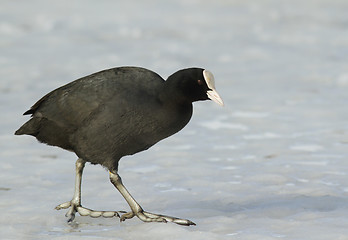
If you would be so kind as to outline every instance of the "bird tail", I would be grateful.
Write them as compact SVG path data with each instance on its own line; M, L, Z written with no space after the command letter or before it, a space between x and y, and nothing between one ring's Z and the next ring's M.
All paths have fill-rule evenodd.
M15 133L15 135L25 135L23 134L35 136L38 134L39 130L41 124L40 123L41 119L39 118L34 118L36 117L32 118L20 127Z

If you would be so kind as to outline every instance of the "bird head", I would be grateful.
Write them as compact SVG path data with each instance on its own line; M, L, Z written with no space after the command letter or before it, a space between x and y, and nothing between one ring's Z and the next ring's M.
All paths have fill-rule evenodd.
M177 95L176 99L181 99L185 101L191 102L203 100L211 100L223 106L224 104L222 99L216 90L215 86L215 82L213 74L209 71L201 68L186 68L178 71L170 76L167 81L172 87L168 88L176 91Z

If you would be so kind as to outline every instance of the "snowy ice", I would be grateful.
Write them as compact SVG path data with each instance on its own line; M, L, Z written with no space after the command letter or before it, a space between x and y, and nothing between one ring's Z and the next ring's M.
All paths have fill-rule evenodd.
M142 1L89 1L75 0L46 1L40 0L24 1L2 0L0 11L0 239L173 239L207 240L216 239L298 239L348 240L348 13L348 2L344 0L289 1L267 0L260 1L226 0L217 1L193 0L165 1L156 0ZM29 118L21 114L47 92L78 78L100 70L123 65L141 66L156 71L165 78L180 68L196 66L208 69L214 73L217 89L226 104L223 108L211 102L195 102L194 115L189 125L180 132L144 152L123 158L120 163L120 173L127 188L147 211L191 219L197 226L185 227L169 223L144 223L135 218L121 223L116 218L108 219L77 216L75 224L67 225L64 210L56 211L54 206L71 199L73 192L75 155L60 149L40 144L31 136L13 136L14 131ZM86 165L82 188L82 205L97 210L129 210L125 201L109 182L107 171L99 166Z

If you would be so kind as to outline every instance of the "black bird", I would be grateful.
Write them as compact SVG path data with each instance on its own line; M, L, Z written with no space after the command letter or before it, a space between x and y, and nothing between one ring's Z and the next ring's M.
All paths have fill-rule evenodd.
M76 164L76 171L75 190L72 200L57 206L57 210L70 208L66 214L69 223L74 220L76 211L83 216L102 217L109 217L118 216L122 222L135 216L145 222L172 222L182 225L196 225L189 220L145 212L142 208L130 194L124 186L118 173L118 162L123 156L130 155L146 150L159 141L181 130L189 121L192 115L192 102L210 99L223 106L223 102L216 91L212 72L199 68L191 68L180 70L168 77L166 81L153 71L137 67L119 67L98 72L79 79L50 92L34 104L24 115L31 114L31 118L16 131L16 135L31 135L35 137L41 142L75 152L78 157ZM123 211L96 211L81 206L81 180L84 167L86 162L102 165L109 170L110 181L117 189L129 204L131 211L127 213Z

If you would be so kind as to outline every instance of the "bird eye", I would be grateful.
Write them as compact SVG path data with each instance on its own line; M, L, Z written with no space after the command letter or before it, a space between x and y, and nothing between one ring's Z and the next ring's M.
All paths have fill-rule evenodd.
M203 85L203 81L199 79L198 81L197 79L197 81L199 85Z

